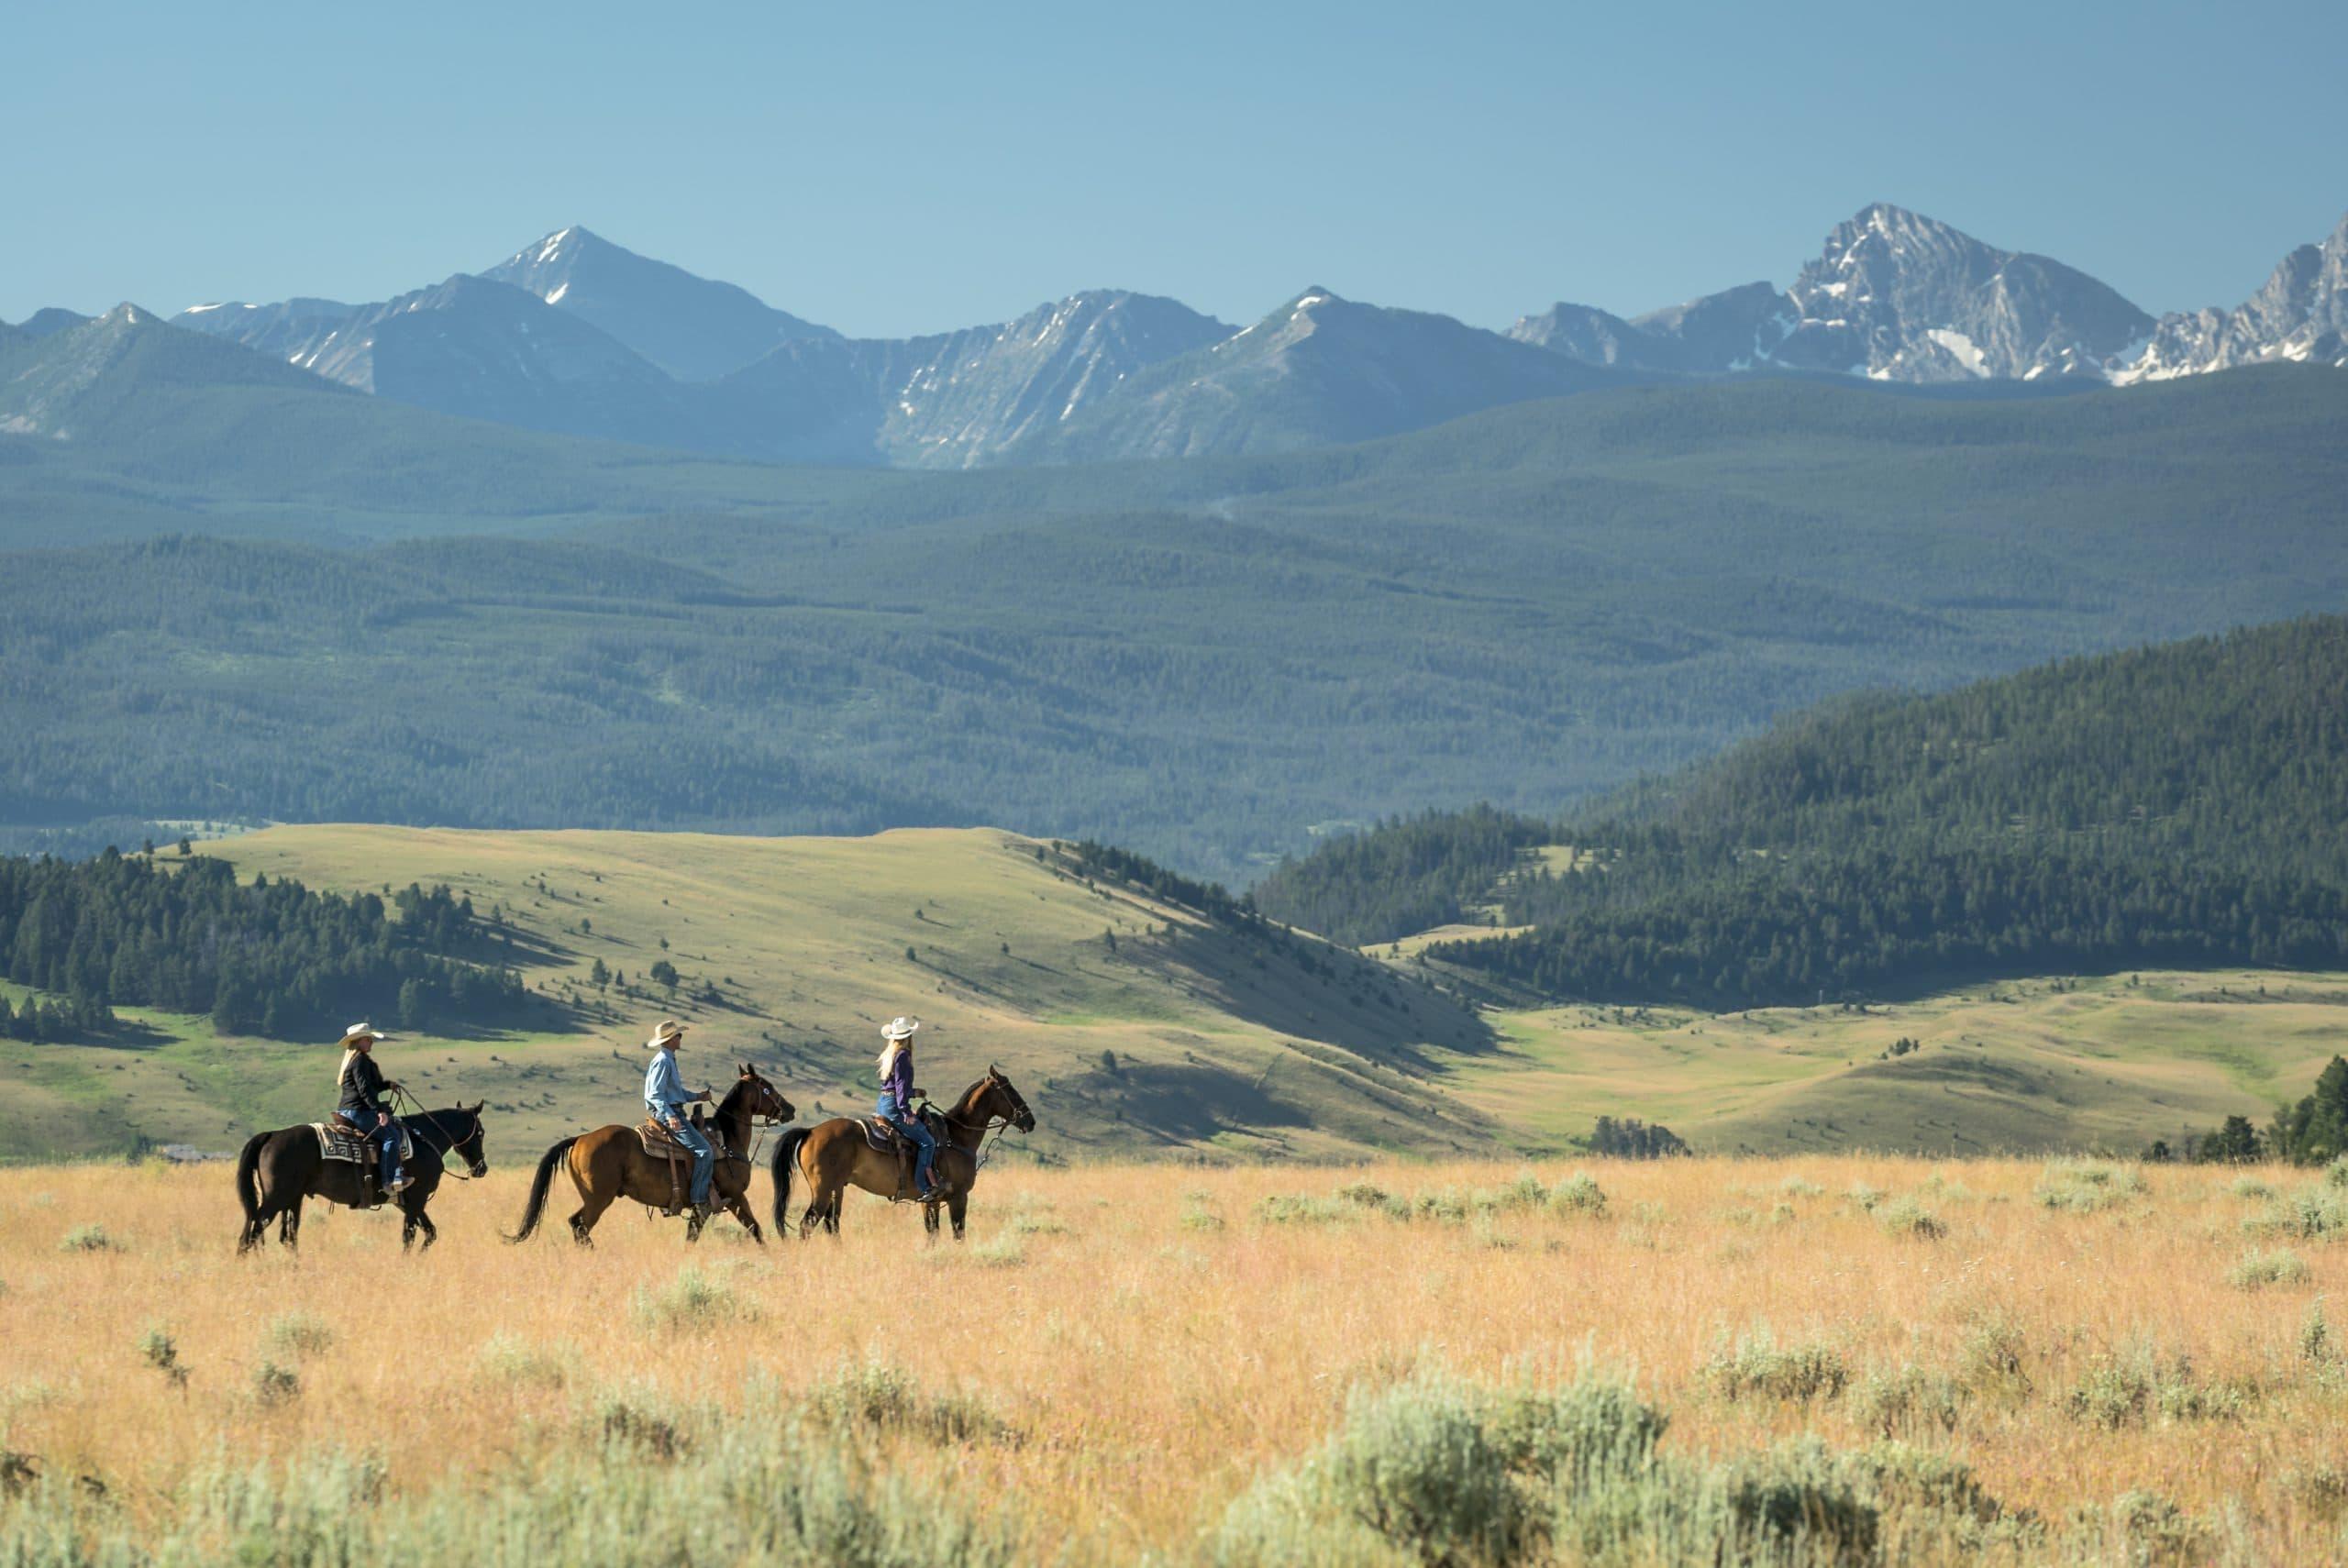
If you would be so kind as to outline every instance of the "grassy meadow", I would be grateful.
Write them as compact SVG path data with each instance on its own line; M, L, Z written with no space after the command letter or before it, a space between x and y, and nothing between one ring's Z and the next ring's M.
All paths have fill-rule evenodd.
M1773 1154L1868 1148L1966 1156L2027 1151L2103 1149L2135 1154L2159 1137L2177 1147L2184 1132L2204 1133L2236 1112L2263 1123L2272 1108L2306 1094L2327 1062L2348 1049L2348 976L2227 970L2046 978L1972 986L1912 1002L1707 1013L1689 1010L1568 1006L1498 1012L1495 1051L1445 1059L1447 1088L1520 1127L1529 1146L1564 1144L1600 1113L1662 1121L1705 1152Z
M390 1214L311 1209L302 1254L238 1257L227 1167L26 1166L0 1173L0 1562L201 1561L1029 1562L2288 1562L2339 1558L2348 1480L2337 1441L2348 1385L2348 1187L2309 1172L1837 1156L1566 1165L1379 1164L1342 1170L1102 1167L988 1171L965 1244L924 1242L916 1213L857 1196L838 1238L754 1247L729 1220L689 1250L677 1224L615 1213L592 1253L549 1237L509 1248L526 1152L492 1144L493 1176L441 1191L437 1248L404 1257Z

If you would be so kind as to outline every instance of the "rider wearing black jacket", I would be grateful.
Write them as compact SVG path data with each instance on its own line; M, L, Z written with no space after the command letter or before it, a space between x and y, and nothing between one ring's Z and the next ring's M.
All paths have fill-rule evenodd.
M403 1133L383 1096L399 1085L386 1078L371 1055L372 1045L382 1037L367 1023L352 1025L340 1043L345 1050L338 1079L338 1115L356 1128L379 1148L379 1176L385 1194L396 1194L409 1184L399 1162Z

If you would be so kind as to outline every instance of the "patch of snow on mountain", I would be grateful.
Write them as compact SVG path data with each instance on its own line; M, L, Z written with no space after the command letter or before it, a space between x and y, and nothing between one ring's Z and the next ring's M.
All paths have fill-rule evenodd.
M1928 328L1925 336L1955 357L1977 377L1987 378L1991 372L1981 351L1967 335L1947 328Z

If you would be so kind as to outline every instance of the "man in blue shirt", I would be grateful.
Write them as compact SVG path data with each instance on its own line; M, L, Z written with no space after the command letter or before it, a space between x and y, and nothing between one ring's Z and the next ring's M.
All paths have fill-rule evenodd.
M713 1100L711 1089L687 1094L674 1055L685 1031L676 1021L662 1021L648 1043L655 1053L645 1079L644 1099L652 1114L693 1157L689 1198L698 1218L710 1218L710 1191L714 1167L714 1150L705 1136L686 1119L686 1107L696 1101Z

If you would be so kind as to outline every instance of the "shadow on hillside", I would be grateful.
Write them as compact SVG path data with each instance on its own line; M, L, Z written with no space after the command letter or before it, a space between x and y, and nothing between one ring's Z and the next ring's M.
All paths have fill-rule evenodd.
M579 951L557 940L551 933L541 932L515 921L495 929L495 936L480 936L457 955L471 962L513 967L518 971L568 966L578 961Z
M1164 935L1126 944L1122 955L1174 986L1202 985L1218 1009L1267 1030L1334 1045L1371 1060L1411 1070L1427 1070L1426 1046L1473 1054L1496 1049L1498 1034L1478 1012L1371 959L1267 922L1257 926L1168 927Z
M1263 1091L1246 1077L1231 1070L1207 1065L1135 1063L1113 1075L1091 1074L1083 1084L1091 1096L1122 1108L1127 1121L1150 1133L1181 1141L1203 1141L1228 1127L1243 1127L1252 1131L1276 1127L1305 1127L1311 1120L1301 1110Z

